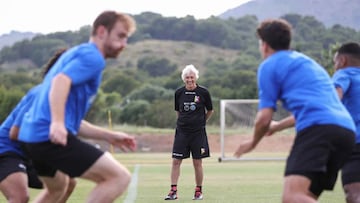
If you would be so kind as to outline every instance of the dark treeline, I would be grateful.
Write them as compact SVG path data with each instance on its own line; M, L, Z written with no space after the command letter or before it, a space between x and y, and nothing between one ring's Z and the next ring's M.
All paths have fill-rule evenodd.
M215 17L202 20L197 20L192 16L187 16L182 18L170 17L163 17L159 14L148 12L134 16L138 25L138 29L134 36L131 37L129 43L150 39L185 41L200 43L225 49L234 49L252 53L252 49L257 42L255 31L258 21L255 16L247 16L237 19L232 18L225 20ZM74 32L58 32L46 35L41 35L36 37L31 40L25 40L17 43L11 47L5 47L0 52L0 64L14 61L22 59L29 59L38 67L45 63L53 51L60 47L69 47L88 40L91 26L85 26ZM330 28L326 28L324 24L309 16L302 16L295 14L289 14L282 17L293 25L295 36L293 47L302 51L307 52L316 56L315 52L318 52L323 49L328 49L330 45L335 43L353 39L360 39L360 33L353 29L335 25Z
M207 57L199 64L202 68L199 83L209 88L214 100L216 114L211 121L214 125L218 123L218 104L220 99L252 99L257 98L256 85L256 69L261 60L258 50L258 43L255 32L258 22L256 16L247 16L237 19L229 19L225 20L214 17L198 21L191 16L180 18L171 17L167 18L155 13L146 12L135 16L138 26L137 32L129 40L129 45L148 40L161 40L174 41L174 50L164 50L170 52L179 49L175 42L182 41L214 47L227 52L237 52L235 59L223 58L211 55L210 51L206 53ZM138 125L148 125L158 127L175 127L175 115L173 104L173 94L175 89L182 85L179 72L183 67L179 66L174 58L161 55L146 55L154 50L143 49L137 52L145 55L140 54L120 68L117 61L109 61L108 66L113 67L105 69L101 90L93 107L88 114L88 119L94 122L107 122L109 109L112 113L113 121L117 123L126 123ZM9 111L13 108L24 93L31 87L40 82L40 69L57 49L71 46L88 41L91 26L85 26L74 32L58 32L46 35L40 35L32 39L18 42L12 46L3 48L0 52L0 123L4 119ZM282 16L294 26L294 40L291 48L304 52L319 62L331 73L333 51L337 44L352 40L355 41L360 39L360 33L353 29L337 25L327 28L313 17L290 14ZM192 61L187 58L181 58L185 61ZM190 46L195 49L195 45Z

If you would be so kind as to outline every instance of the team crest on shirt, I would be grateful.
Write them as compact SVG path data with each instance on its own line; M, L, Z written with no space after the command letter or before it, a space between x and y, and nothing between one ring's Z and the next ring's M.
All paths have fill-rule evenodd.
M195 111L196 109L196 104L197 103L193 102L188 103L190 102L184 102L184 111L190 111L188 110Z
M205 148L201 148L201 154L205 154Z
M195 96L194 99L195 104L196 103L200 102L200 96Z

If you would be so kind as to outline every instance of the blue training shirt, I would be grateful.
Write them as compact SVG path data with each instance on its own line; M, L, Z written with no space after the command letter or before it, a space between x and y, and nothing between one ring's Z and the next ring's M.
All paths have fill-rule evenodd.
M101 76L102 72L105 67L105 59L94 43L85 43L74 47L64 53L58 60L47 74L43 82L43 87L39 93L38 97L34 101L33 106L25 116L20 129L19 140L30 143L49 141L49 129L51 121L49 96L52 80L56 75L62 73L68 76L71 80L71 86L65 109L65 126L71 134L76 135L79 129L81 122L94 100L101 81Z
M330 77L323 67L305 55L295 51L286 50L275 52L260 64L258 71L259 103L259 109L268 108L272 108L276 111L276 106L277 100L281 100L284 107L293 114L296 120L295 127L297 132L306 128L314 125L331 124L341 126L355 132L355 126L350 115L338 97L332 81Z
M335 72L333 76L333 80L335 85L335 87L339 87L341 88L343 92L343 96L342 101L345 106L348 110L352 117L355 123L356 127L356 143L360 143L360 68L354 67L346 67L348 68L341 69Z
M25 113L28 111L31 106L32 103L35 96L38 92L41 86L37 85L28 91L27 93L21 100L7 117L0 127L0 154L7 152L13 152L22 156L24 156L23 152L22 151L18 142L10 140L9 136L11 127L15 125L20 127L20 125Z

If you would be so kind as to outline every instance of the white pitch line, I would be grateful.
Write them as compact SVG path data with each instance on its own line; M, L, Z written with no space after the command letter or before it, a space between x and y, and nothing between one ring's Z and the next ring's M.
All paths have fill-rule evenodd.
M134 168L134 170L132 176L131 181L128 188L128 192L126 197L124 201L124 203L131 203L135 202L137 194L138 175L138 174L140 167L140 165L136 164Z

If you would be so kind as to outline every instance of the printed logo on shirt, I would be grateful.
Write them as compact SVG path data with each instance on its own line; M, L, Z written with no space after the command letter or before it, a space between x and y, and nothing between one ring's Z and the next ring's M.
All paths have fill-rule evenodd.
M195 96L194 99L195 104L196 103L200 102L200 96Z
M184 111L189 111L189 110L193 111L196 110L196 103L194 102L184 102Z
M190 107L189 105L184 104L184 111L189 111Z

